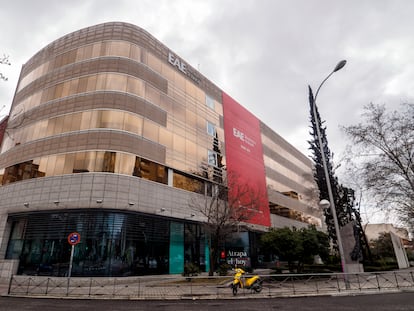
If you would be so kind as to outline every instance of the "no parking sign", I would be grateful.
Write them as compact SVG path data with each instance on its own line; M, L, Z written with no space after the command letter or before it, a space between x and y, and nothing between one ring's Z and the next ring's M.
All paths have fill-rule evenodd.
M80 243L81 238L80 234L76 232L73 232L69 234L67 239L69 244L72 246L71 249L70 263L69 265L68 278L72 277L71 276L72 266L73 262L74 250L74 246L79 243ZM69 282L68 283L69 285ZM69 287L68 288L69 290Z
M75 245L79 243L81 238L80 234L76 232L73 232L68 235L68 243L71 245Z

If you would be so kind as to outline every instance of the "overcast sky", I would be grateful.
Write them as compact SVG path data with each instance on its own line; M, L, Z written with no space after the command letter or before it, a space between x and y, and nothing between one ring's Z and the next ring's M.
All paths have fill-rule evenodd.
M414 94L414 17L414 1L392 0L352 0L342 1L320 0L158 0L79 0L63 1L41 0L31 1L19 0L3 1L0 12L0 54L9 55L11 66L0 65L0 71L10 79L6 82L0 81L0 107L5 105L0 115L8 114L22 64L50 42L76 30L103 22L120 21L132 23L145 29L245 107L303 153L309 156L309 111L307 85L311 85L314 91L340 60L347 59L347 65L335 74L325 83L318 96L318 106L321 116L326 122L329 147L335 154L335 159L340 159L347 143L338 126L358 123L363 106L371 102L397 109L402 102L412 102Z

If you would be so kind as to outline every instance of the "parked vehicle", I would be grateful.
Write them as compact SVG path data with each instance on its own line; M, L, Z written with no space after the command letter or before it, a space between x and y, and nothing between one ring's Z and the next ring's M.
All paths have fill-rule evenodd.
M263 287L262 285L263 281L258 275L254 275L250 277L245 277L245 272L244 270L240 268L236 268L234 277L233 281L231 285L233 295L237 295L238 289L239 288L251 289L253 291L257 293L261 292L261 291Z

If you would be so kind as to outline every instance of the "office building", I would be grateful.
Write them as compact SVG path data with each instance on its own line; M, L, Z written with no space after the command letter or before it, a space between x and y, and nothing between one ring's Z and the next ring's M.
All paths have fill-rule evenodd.
M317 203L318 199L310 160L184 60L143 29L127 23L112 22L93 26L65 35L43 48L23 65L4 133L0 156L0 270L2 278L12 274L67 275L71 249L70 234L77 233L81 241L74 247L72 275L124 276L157 273L181 273L185 263L191 262L206 270L209 258L208 237L203 226L206 216L194 209L191 202L205 200L213 195L216 188L228 175L237 176L239 182L250 186L261 198L251 217L245 220L234 234L234 243L223 245L228 261L235 254L243 254L252 266L256 265L259 257L258 235L272 227L315 225L322 228L322 215Z

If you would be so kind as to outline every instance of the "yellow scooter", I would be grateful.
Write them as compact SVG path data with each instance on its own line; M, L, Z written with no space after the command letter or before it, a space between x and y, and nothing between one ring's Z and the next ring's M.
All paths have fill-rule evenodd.
M232 283L231 284L233 295L237 295L238 288L242 288L249 289L256 292L257 293L261 292L262 288L263 288L262 284L263 280L257 275L247 278L244 277L245 272L244 270L240 268L236 268L234 278Z

